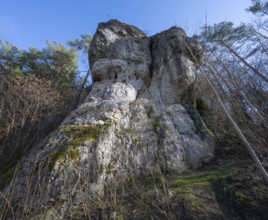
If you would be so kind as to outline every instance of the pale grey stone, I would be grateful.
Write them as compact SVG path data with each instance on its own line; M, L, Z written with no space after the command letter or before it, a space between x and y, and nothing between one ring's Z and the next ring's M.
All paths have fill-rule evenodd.
M47 218L53 219L54 214L60 218L64 218L64 212L70 208L82 202L92 195L102 194L104 185L112 181L124 180L132 176L159 174L164 171L173 172L179 174L192 168L196 168L213 155L214 143L213 138L200 117L197 111L192 107L194 94L195 70L201 55L200 47L187 37L182 29L175 27L149 38L137 28L114 20L100 24L93 39L89 56L94 84L92 90L83 104L70 114L58 128L28 155L17 175L15 183L7 186L4 191L12 204L23 209L27 206L36 218L41 208L47 207ZM50 204L56 204L50 211ZM193 55L188 52L191 47ZM192 58L195 53L198 59Z

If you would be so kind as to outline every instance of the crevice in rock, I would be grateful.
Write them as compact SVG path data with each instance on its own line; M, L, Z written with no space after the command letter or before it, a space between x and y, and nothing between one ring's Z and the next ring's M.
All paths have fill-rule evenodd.
M151 36L149 39L149 48L151 60L150 67L150 82L149 80L148 88L150 88L152 79L153 77L153 72L154 68L153 67L154 63L153 50L153 40Z

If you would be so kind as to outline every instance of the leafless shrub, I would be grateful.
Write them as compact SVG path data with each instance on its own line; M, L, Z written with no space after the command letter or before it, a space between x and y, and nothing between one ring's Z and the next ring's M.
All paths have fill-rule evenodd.
M17 156L21 156L21 153L26 152L32 145L45 136L62 121L65 116L73 109L76 100L76 92L70 90L63 94L59 92L49 80L45 79L40 79L33 75L29 76L16 76L0 75L0 165L7 163L13 163Z

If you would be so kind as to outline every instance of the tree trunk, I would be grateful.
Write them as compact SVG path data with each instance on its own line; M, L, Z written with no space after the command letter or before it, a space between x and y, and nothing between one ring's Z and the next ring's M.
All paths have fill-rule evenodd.
M237 133L244 144L251 155L258 169L259 169L263 176L266 182L268 183L268 175L266 171L262 165L256 154L250 144L245 137L240 129L235 122L232 117L229 113L222 101L218 93L215 89L205 73L204 74L204 75L209 84L216 95L217 98L225 113L228 119Z
M225 47L234 55L244 64L249 68L257 75L262 78L262 79L268 83L268 78L262 74L255 68L244 59L235 51L229 46L222 41L220 43Z
M81 90L80 88L76 101L76 107L78 105L81 98L81 96L87 81L89 76L91 72L90 73L90 69L89 68L85 77L81 86Z

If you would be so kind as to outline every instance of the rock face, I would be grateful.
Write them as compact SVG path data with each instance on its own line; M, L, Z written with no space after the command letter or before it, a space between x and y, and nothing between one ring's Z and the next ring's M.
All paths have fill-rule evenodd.
M131 176L139 176L169 172L178 174L198 167L213 154L214 144L213 139L194 107L195 70L201 56L201 50L199 46L186 36L182 29L175 27L148 38L144 33L135 27L114 20L108 22L99 24L97 31L93 39L89 53L89 58L94 84L91 92L82 105L77 108L55 131L30 153L23 163L22 167L13 183L7 186L4 192L18 211L23 210L37 216L43 209L48 216L52 209L56 211L58 216L63 216L65 211L81 203L91 195L102 194L104 185L112 181L127 179Z

